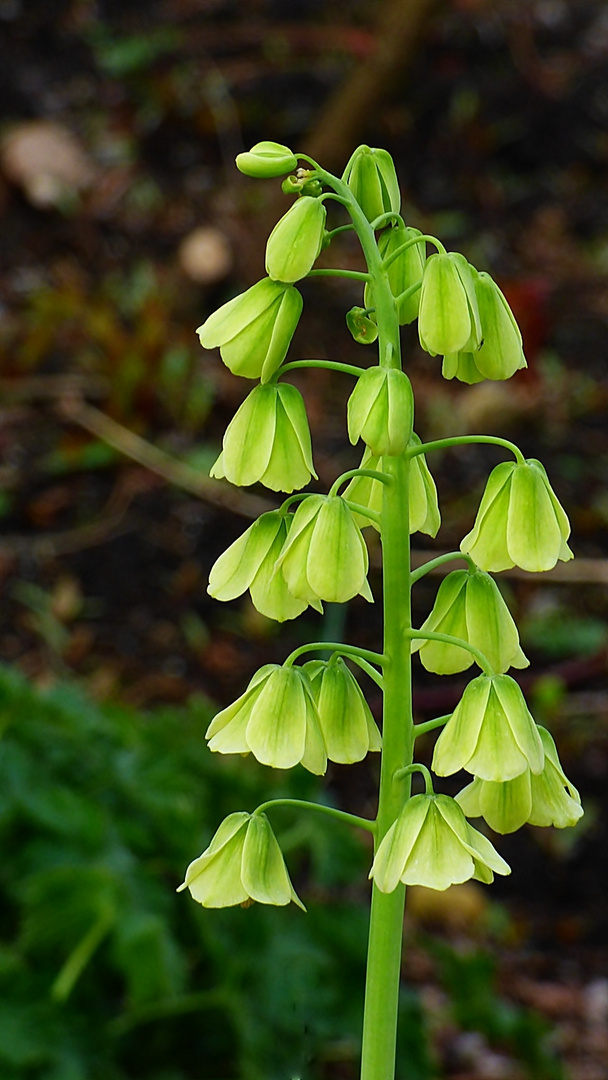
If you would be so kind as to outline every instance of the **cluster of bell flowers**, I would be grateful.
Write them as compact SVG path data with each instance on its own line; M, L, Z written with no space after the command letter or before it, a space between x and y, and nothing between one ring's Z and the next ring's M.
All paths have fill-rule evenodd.
M263 764L282 770L299 764L316 775L325 774L328 760L344 764L360 761L370 752L381 750L381 736L365 698L354 676L341 658L335 656L329 661L311 661L302 666L268 664L255 673L244 693L234 702L215 716L206 733L210 750L222 753L252 754Z

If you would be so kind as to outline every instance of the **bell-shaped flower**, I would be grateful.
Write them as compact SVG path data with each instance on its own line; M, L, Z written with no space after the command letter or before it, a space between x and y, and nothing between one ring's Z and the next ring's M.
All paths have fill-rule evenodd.
M369 561L367 548L360 529L355 523L353 514L341 496L311 495L298 505L288 537L278 561L290 592L313 606L319 601L342 603L361 593L368 601L374 602L367 579Z
M493 830L502 834L513 832L526 823L538 826L552 826L563 828L575 825L583 814L579 793L565 775L552 737L548 731L539 725L538 729L543 745L545 757L544 768L537 776L528 770L511 780L500 783L477 778L455 797L467 817L483 817Z
M391 893L401 881L407 885L422 885L440 891L473 878L486 883L493 881L494 873L505 875L511 873L508 864L502 859L488 839L472 827L467 821L462 810L452 798L439 794L420 794L409 799L401 813L382 839L373 862L370 876L382 892Z
M286 146L270 141L262 141L254 145L250 151L241 153L236 157L236 165L240 172L252 178L272 178L279 177L294 171L297 167L297 159L291 150Z
M373 221L384 213L391 211L398 213L401 205L401 196L395 168L391 155L385 150L362 145L352 155L342 178L347 184L369 221Z
M434 537L439 529L441 520L435 483L422 453L411 458L409 476L410 513L409 528L410 534L419 531ZM345 489L343 495L348 501L379 513L382 511L383 483L372 478L360 476L353 478ZM360 465L360 469L383 471L382 459L375 457L370 449L366 448ZM360 528L371 525L379 531L381 527L371 519L355 513L353 517ZM410 444L420 445L420 438L413 432Z
M304 664L304 669L310 680L318 711L320 724L329 760L339 763L349 764L362 760L369 751L380 751L382 744L381 736L358 682L341 657L335 657L328 661L314 660Z
M460 546L462 551L470 555L478 566L484 570L498 571L516 566L529 571L542 571L550 569L560 560L567 561L574 557L567 543L570 532L569 521L550 485L544 467L536 459L528 459L524 463L504 462L495 467L489 477L472 531L466 535Z
M440 633L459 638L483 652L496 672L505 673L510 667L521 668L528 666L529 662L521 650L517 628L498 587L490 575L482 571L459 570L449 573L439 587L433 608L420 630ZM465 670L474 662L473 654L458 646L438 641L418 639L412 642L412 653L419 650L422 664L429 671L439 674L451 674Z
M218 558L211 569L207 592L217 600L228 601L236 598L249 589L253 604L260 613L279 622L295 618L305 610L307 603L292 596L281 573L276 564L288 534L291 518L276 511L271 511L262 515Z
M442 374L445 379L450 380L455 378L461 382L471 385L484 381L485 377L478 368L475 361L477 353L461 351L444 355L442 365Z
M292 885L280 848L266 815L237 812L228 816L219 827L207 849L188 866L183 884L179 887L178 892L188 888L193 898L205 907L218 908L240 904L246 906L250 901L281 906L293 901L305 910Z
M219 348L224 364L236 375L266 381L274 374L284 360L302 311L303 301L299 291L292 286L265 278L215 311L197 330L201 344L206 349Z
M422 281L418 324L421 347L432 355L457 353L461 351L476 351L483 340L474 283L474 270L460 253L434 253L426 260Z
M312 461L311 441L304 401L298 390L290 384L270 383L257 386L242 403L225 432L222 452L210 471L212 478L225 478L235 485L246 486L259 481L272 490L289 493L306 485L315 473Z
M396 299L412 286L422 280L426 255L425 240L418 243L414 243L399 255L390 265L387 272L392 293ZM416 237L422 235L419 230L399 222L381 233L378 239L378 248L383 259L387 259L402 246ZM420 291L416 290L411 296L401 299L397 307L400 326L410 324L418 317L420 304ZM373 288L367 283L364 292L364 302L367 308L374 308Z
M303 278L309 273L321 250L323 240L326 217L326 208L320 200L311 196L300 196L275 226L267 242L266 253L266 269L269 276L276 281L292 283Z
M413 393L409 377L401 370L375 366L367 369L359 378L348 402L348 431L350 440L353 445L361 438L369 447L375 457L400 455L409 445L412 435L414 404Z
M442 374L447 379L456 378L464 383L473 384L485 379L496 380L507 380L518 370L527 366L523 350L521 334L511 310L503 294L489 274L471 269L480 319L482 339L476 351L462 351L446 354L443 359Z
M290 768L300 763L309 771L318 775L324 774L327 766L326 750L320 727L317 709L308 678L302 668L270 664L264 666L255 674L245 692L234 702L215 716L206 733L210 750L222 753L251 753L263 764L276 768Z
M435 746L432 767L437 775L446 776L464 769L483 780L502 781L511 780L529 769L535 774L541 773L544 766L543 744L536 725L527 707L521 688L509 675L501 674L491 676L482 674L469 683L458 705L440 735Z

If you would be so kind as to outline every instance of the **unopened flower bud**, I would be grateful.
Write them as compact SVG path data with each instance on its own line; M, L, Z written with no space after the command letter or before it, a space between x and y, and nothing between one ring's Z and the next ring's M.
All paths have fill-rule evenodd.
M552 735L540 725L538 729L543 744L545 759L543 771L535 776L529 769L514 779L501 783L482 780L477 778L455 797L467 817L483 817L491 828L500 833L511 833L526 823L538 826L571 827L579 821L583 814L579 792L567 778L562 768Z
M292 283L305 277L311 269L321 250L323 240L326 217L326 210L324 204L312 196L300 196L275 226L268 240L266 250L266 269L269 276L276 281Z
M330 761L348 764L362 760L369 751L380 751L382 743L381 736L359 684L341 657L334 657L329 662L314 660L304 665L304 669L310 680L318 711L320 724L327 750L327 755Z
M177 891L188 888L193 898L204 906L214 908L245 904L249 901L283 906L293 901L304 910L304 906L293 889L280 848L266 815L237 812L230 815L223 821L206 850L188 866L184 882Z
M254 145L249 152L240 153L236 158L236 165L240 172L250 177L257 178L272 178L282 176L297 168L297 159L290 149L280 144L269 141L263 141Z
M309 429L304 402L298 390L290 384L270 383L257 386L243 402L225 432L222 452L212 468L210 475L216 478L224 478L239 486L247 486L259 481L272 490L289 493L306 485L314 473Z
M453 799L445 795L421 794L409 799L401 813L382 839L375 857L370 875L381 892L391 893L401 881L407 885L422 885L440 891L473 878L484 883L491 883L495 872L504 876L510 873L509 865L499 856L490 841L468 823L463 812Z
M343 603L360 593L370 602L373 598L366 578L369 561L367 548L360 530L355 523L351 511L342 497L311 495L299 504L286 543L278 561L290 592L295 596L313 605L319 601Z
M376 366L369 368L360 376L348 402L348 431L350 440L354 445L361 437L370 448L375 457L400 455L409 445L412 434L414 403L412 387L408 376L401 370Z
M302 668L269 664L260 669L253 678L244 694L214 717L206 733L210 750L222 753L252 753L260 763L277 768L290 768L299 763L312 773L322 775L326 771L327 757L316 706L308 679Z
M504 462L495 467L489 477L473 529L462 541L461 550L471 556L479 567L485 570L498 571L516 566L535 572L551 569L559 560L568 561L573 555L567 543L570 532L570 524L549 483L544 467L535 459L528 459L524 463Z
M544 750L537 726L528 710L520 687L510 676L503 674L489 676L484 674L469 682L458 705L439 737L435 746L432 767L437 775L446 776L463 769L485 780L500 781L511 780L529 769L538 775L544 767Z
M206 350L219 346L223 361L233 374L249 378L260 378L264 383L274 374L284 360L302 311L303 302L300 293L292 286L266 278L220 307L197 330L201 344Z
M426 257L425 242L421 240L419 244L413 243L392 262L387 271L393 297L397 297L422 279ZM422 233L418 230L400 222L381 233L378 239L378 246L381 256L386 259L406 243ZM420 305L420 289L398 303L398 317L400 325L410 324L418 317ZM370 286L366 284L364 294L366 306L373 306L373 294Z
M482 571L458 570L450 573L441 583L431 612L421 628L422 631L437 632L459 638L482 651L496 672L505 673L509 667L524 668L529 662L520 648L518 631L498 587L490 575ZM439 674L451 674L465 670L474 662L473 654L459 646L432 640L417 640L412 642L412 652L420 650L420 659L426 670Z
M391 211L398 213L401 203L401 198L397 176L392 158L387 151L362 145L357 150L351 159L344 174L343 179L348 185L369 221L373 221L383 213Z
M481 328L474 284L474 271L462 254L450 252L433 254L426 260L422 281L418 324L420 343L423 349L432 355L457 353L461 351L475 351L481 343Z
M362 344L369 344L374 342L378 336L378 328L375 322L370 319L366 313L366 309L356 306L349 310L346 315L346 320L347 326L355 341Z

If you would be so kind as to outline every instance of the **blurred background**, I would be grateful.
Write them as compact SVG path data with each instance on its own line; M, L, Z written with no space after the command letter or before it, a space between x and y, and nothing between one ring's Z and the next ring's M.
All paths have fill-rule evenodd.
M234 155L262 138L282 142L338 171L361 141L391 151L401 180L405 218L496 276L521 325L529 368L507 383L448 384L408 327L403 336L417 401L416 431L425 439L469 431L502 434L542 461L572 522L576 561L539 576L516 572L499 575L532 665L518 676L535 714L556 736L565 770L582 793L586 815L574 830L533 829L493 839L514 870L490 889L472 883L438 894L412 889L406 924L398 1074L401 1079L600 1080L608 1076L607 859L608 667L608 10L602 0L295 0L0 0L0 604L0 1076L17 1080L356 1080L362 1003L370 853L364 841L335 826L277 811L273 820L308 915L282 908L207 912L174 891L224 815L278 794L325 799L359 814L374 814L376 763L330 769L321 783L298 769L289 777L248 761L211 758L203 739L210 716L240 693L256 669L306 640L343 634L355 644L378 648L381 614L361 601L279 627L260 616L245 598L221 606L206 596L208 570L219 553L274 499L269 491L236 491L206 479L227 423L250 388L199 347L194 330L214 308L262 277L265 237L289 204L276 181L249 181L234 169ZM488 472L502 455L473 446L432 458L444 523L436 541L414 536L417 559L453 548L470 528ZM344 312L362 300L352 281L304 283L305 309L290 354L367 362L345 327ZM360 457L345 441L346 380L319 370L293 378L306 397L321 491ZM423 721L454 708L467 678L430 678L416 661L416 718ZM328 265L361 266L356 246L344 237L323 257ZM416 619L428 613L439 579L426 578L416 593ZM371 537L371 588L380 595L380 551ZM378 690L368 683L370 705L379 710Z

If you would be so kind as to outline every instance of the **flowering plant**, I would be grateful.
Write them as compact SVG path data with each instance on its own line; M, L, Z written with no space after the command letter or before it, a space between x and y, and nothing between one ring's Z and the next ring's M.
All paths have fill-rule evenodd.
M219 827L207 850L188 867L184 884L199 903L212 908L241 903L299 904L267 814L284 803L326 814L369 831L373 835L372 894L361 1068L361 1080L393 1080L405 886L414 883L440 890L472 878L488 883L511 870L487 837L466 820L481 817L500 834L526 823L562 827L575 824L582 813L578 792L566 778L550 733L537 726L509 669L527 666L515 623L491 573L514 566L541 572L570 557L568 520L541 465L507 440L489 435L465 435L423 443L414 432L414 394L401 360L400 326L418 320L420 346L432 356L442 355L442 375L469 383L509 378L526 365L520 332L505 297L489 275L402 220L398 180L388 152L359 146L340 178L278 143L262 142L237 158L238 169L251 177L278 177L294 169L282 188L297 199L273 229L266 248L267 277L213 313L197 331L204 348L217 347L233 374L259 380L230 423L211 475L238 485L261 484L290 496L281 506L265 514L220 556L210 573L209 593L221 601L249 592L258 611L280 622L297 617L309 605L322 612L324 602L343 603L359 594L372 602L364 528L372 526L382 535L384 640L378 652L339 642L311 642L256 673L240 697L214 717L207 734L212 752L251 754L269 767L290 768L297 764L322 776L329 760L349 765L376 751L381 759L378 811L374 821L304 800L274 799L249 812L235 811ZM473 527L459 548L410 570L409 534L419 530L435 536L441 524L437 492L426 458L437 449L475 442L497 445L513 456L492 471ZM356 380L346 411L350 442L363 441L362 465L338 477L327 494L292 494L316 476L304 399L283 377L301 366L330 368ZM377 362L365 368L330 360L285 360L302 308L298 280L334 274L360 282L363 304L348 311L346 322L356 342L377 345ZM411 702L412 656L416 651L427 670L443 675L479 666L453 714L414 725ZM458 559L466 565L445 577L431 612L420 629L411 626L411 588L427 572ZM430 771L415 761L416 738L441 727L431 765L439 777L467 769L473 780L455 799L435 791ZM346 228L357 233L366 263L366 271L314 267L319 254ZM378 728L347 659L382 688L382 733ZM337 204L350 220L327 231L327 210ZM425 794L411 795L412 773L424 774ZM331 659L296 661L322 649Z

